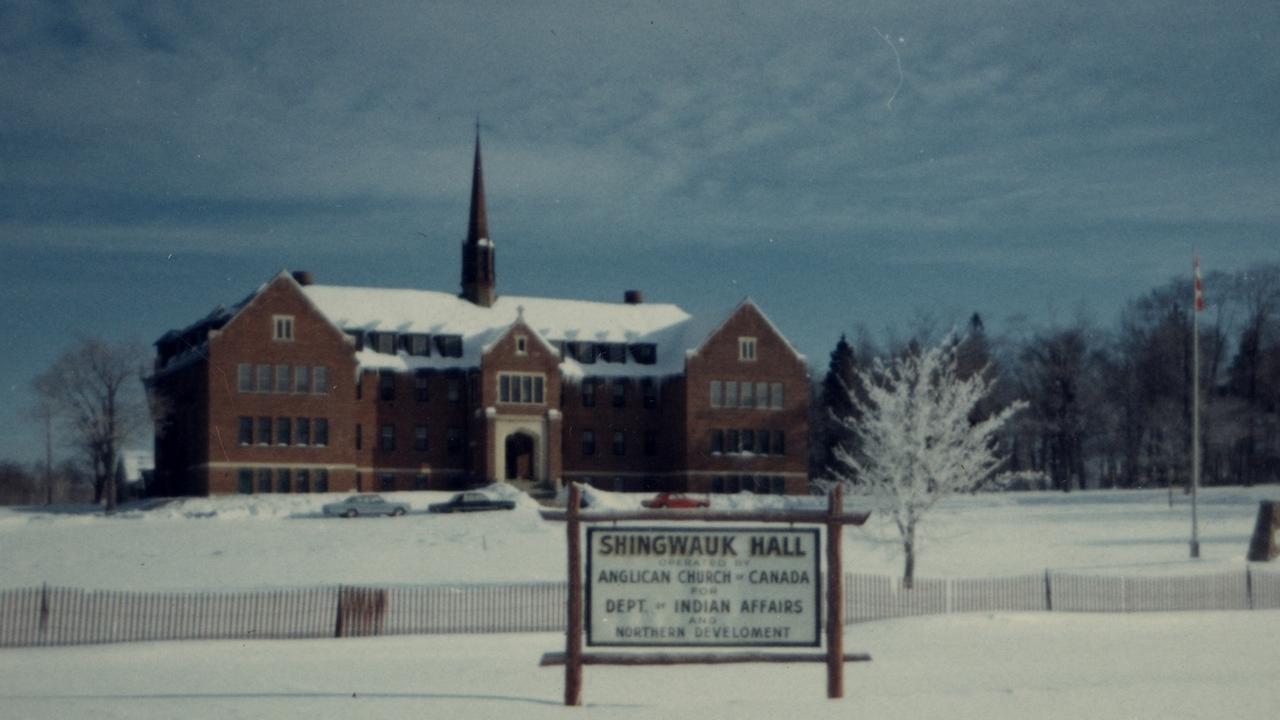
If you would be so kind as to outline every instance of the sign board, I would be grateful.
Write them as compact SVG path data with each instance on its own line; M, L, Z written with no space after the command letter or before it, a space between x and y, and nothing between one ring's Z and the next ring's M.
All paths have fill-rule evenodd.
M821 588L818 529L639 527L587 528L586 599L586 644L596 646L820 646Z

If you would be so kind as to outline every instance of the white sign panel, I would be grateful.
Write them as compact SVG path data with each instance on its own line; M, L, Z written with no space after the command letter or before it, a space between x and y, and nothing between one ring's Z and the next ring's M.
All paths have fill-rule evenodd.
M586 601L587 645L601 646L818 646L821 591L817 529L638 527L587 528Z

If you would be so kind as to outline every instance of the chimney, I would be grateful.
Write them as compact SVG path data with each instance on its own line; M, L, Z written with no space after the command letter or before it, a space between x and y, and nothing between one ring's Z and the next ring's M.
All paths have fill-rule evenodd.
M633 305L642 304L644 300L642 291L633 289L624 291L624 303Z
M302 286L307 286L312 285L314 281L312 273L307 271L293 271L292 276L297 283Z

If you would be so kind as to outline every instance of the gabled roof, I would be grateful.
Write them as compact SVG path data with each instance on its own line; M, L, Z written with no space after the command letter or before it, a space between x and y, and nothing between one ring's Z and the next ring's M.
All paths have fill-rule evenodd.
M455 295L434 291L310 285L301 290L333 323L347 330L462 336L464 353L460 358L390 355L361 350L356 356L362 366L394 369L466 367L478 366L482 350L503 335L522 313L524 322L545 341L620 343L653 343L659 348L656 365L597 363L584 369L572 360L564 360L563 369L570 374L611 375L665 375L682 373L689 315L676 305L650 303L630 304L501 295L491 307L481 307Z

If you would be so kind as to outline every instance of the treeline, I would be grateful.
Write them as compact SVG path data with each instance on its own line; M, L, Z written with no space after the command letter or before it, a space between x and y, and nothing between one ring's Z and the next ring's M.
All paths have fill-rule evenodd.
M977 314L961 329L957 353L962 372L989 372L998 382L987 412L1021 398L1031 405L1008 425L1000 441L1025 485L1067 490L1100 487L1130 488L1184 486L1190 478L1193 352L1192 280L1189 274L1153 289L1127 304L1109 328L1082 318L1038 328L1017 328L991 336ZM1280 482L1280 264L1266 264L1235 273L1217 272L1204 276L1206 307L1199 315L1202 465L1202 484L1224 485ZM875 361L938 340L936 326L922 325L906 339L875 340L865 330L837 344L826 374L815 388L811 472L815 477L830 476L832 446L853 441L829 417L857 412L848 399L848 387L858 393L857 372Z
M42 462L28 465L6 460L0 460L0 505L39 505L49 503L65 504L70 503L91 503L94 498L92 479L73 460L67 460L47 470Z

